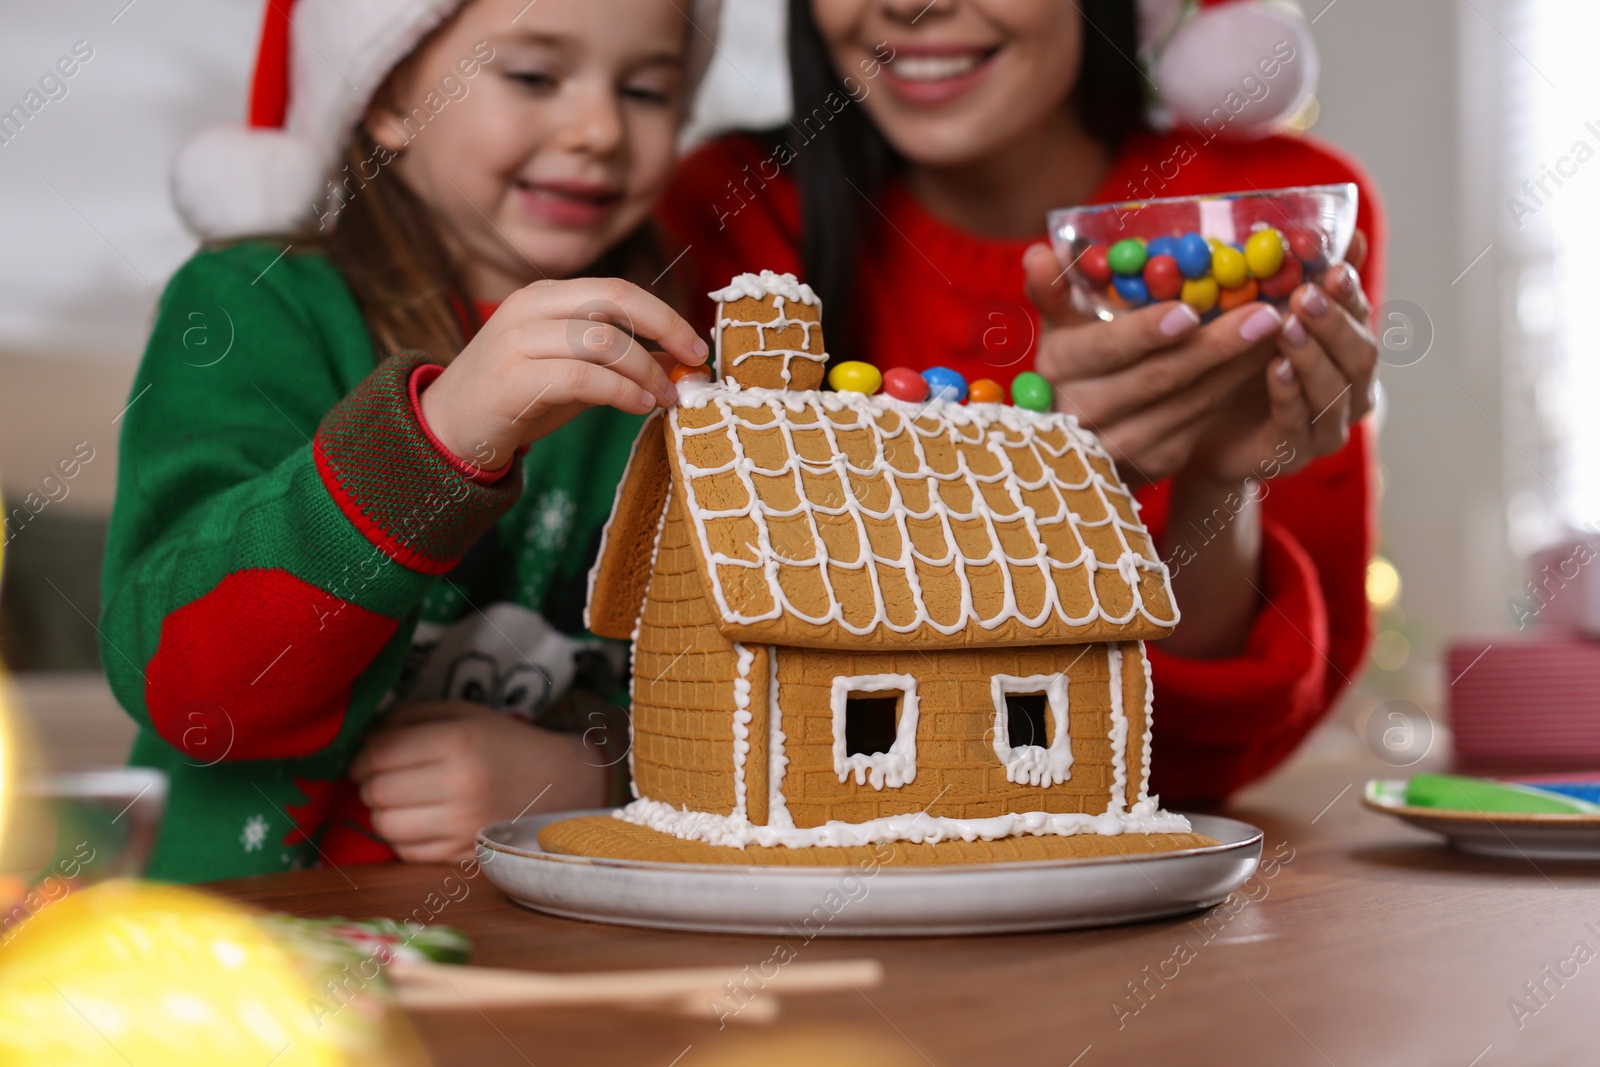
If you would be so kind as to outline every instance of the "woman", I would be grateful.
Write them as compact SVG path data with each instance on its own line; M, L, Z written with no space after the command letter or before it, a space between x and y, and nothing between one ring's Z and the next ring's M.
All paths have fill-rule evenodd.
M1370 636L1363 577L1372 542L1369 413L1377 351L1367 327L1382 228L1370 185L1355 165L1305 138L1228 139L1226 129L1188 127L1160 136L1148 130L1131 0L799 0L791 7L790 54L796 118L785 130L720 139L685 162L661 215L690 252L694 283L703 291L746 269L790 270L807 279L827 304L831 356L893 367L949 366L969 377L1007 378L1030 365L1054 381L1057 405L1096 429L1139 494L1185 615L1174 636L1152 651L1159 716L1153 778L1169 803L1219 798L1267 772L1289 754L1357 672ZM1071 308L1061 265L1042 241L1045 212L1063 205L1341 181L1361 184L1361 212L1350 260L1294 293L1289 317L1253 302L1205 324L1177 302L1161 302L1106 323L1082 320ZM1259 83L1306 59L1287 38L1244 71Z

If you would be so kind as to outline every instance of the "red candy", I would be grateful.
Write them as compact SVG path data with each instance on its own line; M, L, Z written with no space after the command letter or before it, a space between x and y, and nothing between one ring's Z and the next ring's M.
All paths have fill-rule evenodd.
M886 393L896 399L909 402L918 402L926 399L928 392L928 383L920 374L907 368L894 368L883 372L883 388Z
M690 379L706 382L710 382L710 371L706 365L687 365L682 363L673 366L669 372L669 379L676 384Z
M1293 254L1308 270L1316 270L1326 264L1322 244L1316 235L1301 229L1295 229L1289 235L1290 248Z
M1184 278L1176 259L1169 255L1155 255L1148 259L1144 268L1143 277L1152 300L1168 300L1178 298Z
M1095 285L1100 286L1110 284L1112 272L1108 262L1106 247L1098 243L1090 246L1080 257L1076 264L1081 275Z
M1304 268L1298 258L1291 256L1285 258L1281 267L1274 275L1260 283L1260 291L1263 296L1272 299L1286 299L1304 279Z

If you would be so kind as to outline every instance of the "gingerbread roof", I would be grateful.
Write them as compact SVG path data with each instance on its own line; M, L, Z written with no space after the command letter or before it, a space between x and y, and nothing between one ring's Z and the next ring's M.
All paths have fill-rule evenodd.
M596 570L592 617L636 620L651 550L641 539L658 529L663 506L683 506L693 531L707 593L719 611L722 632L732 640L820 648L1020 646L1164 637L1178 620L1166 571L1138 517L1138 507L1103 448L1069 416L994 404L914 403L856 393L748 388L720 383L683 383L680 404L647 427L633 466L655 466L657 481L631 470ZM630 491L643 507L623 507ZM655 488L669 471L669 492Z

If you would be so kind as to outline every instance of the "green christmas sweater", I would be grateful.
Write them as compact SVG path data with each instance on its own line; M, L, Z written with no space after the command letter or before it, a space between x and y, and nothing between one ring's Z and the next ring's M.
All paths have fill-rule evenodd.
M252 243L196 254L167 285L123 421L117 495L105 559L101 651L111 688L139 727L130 762L160 769L171 778L168 809L150 875L186 882L389 857L345 772L369 731L397 702L448 697L473 699L554 728L584 730L625 765L626 723L618 718L620 651L581 633L585 573L642 419L607 409L592 409L530 448L497 480L465 465L433 442L414 405L420 355L376 359L370 334L342 276L321 256Z

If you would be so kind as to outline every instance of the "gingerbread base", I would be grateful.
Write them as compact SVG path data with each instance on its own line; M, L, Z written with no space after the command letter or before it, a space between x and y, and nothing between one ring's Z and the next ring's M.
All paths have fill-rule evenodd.
M876 845L796 848L752 846L738 849L682 839L609 816L584 816L556 821L539 832L539 846L550 853L654 862L772 866L802 866L847 867L873 863L891 866L930 866L1138 855L1218 845L1216 839L1195 833L1049 836L1020 836L991 841L946 840L933 845L899 841Z

